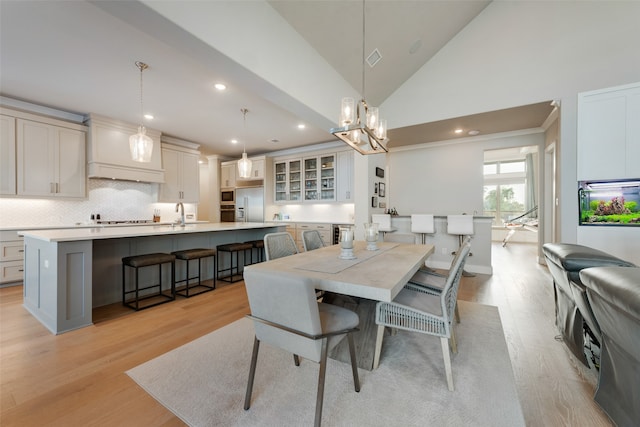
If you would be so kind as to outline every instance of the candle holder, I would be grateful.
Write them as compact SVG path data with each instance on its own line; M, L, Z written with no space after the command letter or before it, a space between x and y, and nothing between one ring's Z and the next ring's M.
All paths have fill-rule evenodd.
M341 247L341 251L339 257L341 259L356 259L353 249L354 231L351 226L341 226L339 229L340 233L339 236L339 240Z
M366 249L372 251L378 250L377 244L378 238L378 233L379 223L364 223L365 231L365 238L367 245Z

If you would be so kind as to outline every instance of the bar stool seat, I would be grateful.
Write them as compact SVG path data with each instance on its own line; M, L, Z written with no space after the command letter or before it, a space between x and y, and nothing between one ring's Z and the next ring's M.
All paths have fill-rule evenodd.
M176 286L179 284L184 283L185 287L176 291L176 294L189 298L189 297L214 290L216 286L216 274L217 276L216 259L217 252L215 249L203 248L196 248L171 252L175 256L177 260L185 261L186 265L185 279L181 280L175 280ZM201 263L203 258L208 258L213 257L213 276L212 274L213 285L203 284L201 277ZM198 272L197 276L190 276L189 271L190 260L198 260ZM198 279L197 283L191 283L193 279ZM191 293L194 289L198 289L195 293Z
M218 253L218 262L217 279L224 282L233 283L244 279L240 268L239 253L243 251L243 268L247 257L247 251L249 251L249 257L251 257L251 252L254 246L250 243L236 243L218 245L216 249ZM229 253L230 259L229 264L229 268L221 268L224 264L222 258L222 253ZM234 262L234 254L235 256L235 265Z
M175 255L164 253L153 253L141 255L131 256L122 258L122 288L123 286L122 299L123 305L133 309L137 311L175 300ZM158 281L156 284L140 287L139 274L139 269L158 265ZM171 286L168 294L162 291L162 265L168 263L171 265ZM127 267L135 269L135 276L134 289L127 291L126 278L127 276L126 271ZM150 304L142 306L139 304L145 300L152 300ZM128 300L126 298L134 293L134 298ZM150 291L157 288L155 292Z
M260 239L256 240L255 240L244 242L252 245L251 258L250 264L244 264L247 265L253 264L257 262L263 262L264 258L264 240ZM253 249L257 249L257 261L254 262L253 257Z

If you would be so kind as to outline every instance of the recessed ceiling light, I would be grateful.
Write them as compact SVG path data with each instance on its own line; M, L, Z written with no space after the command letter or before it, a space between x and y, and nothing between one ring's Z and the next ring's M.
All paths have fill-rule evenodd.
M470 130L469 132L468 130L468 135L473 136L477 135L481 132L477 130Z
M154 119L154 116L150 114L145 114L144 117L145 119L152 120Z
M216 90L222 91L226 89L226 85L225 85L221 83L216 83L214 86Z
M232 139L231 142L233 144L237 144L238 142L238 140L236 139Z
M307 126L303 123L301 123L297 125L298 129L305 129L306 127Z
M454 132L454 133L459 134L461 134L463 131L463 129L457 128L459 129L455 129Z

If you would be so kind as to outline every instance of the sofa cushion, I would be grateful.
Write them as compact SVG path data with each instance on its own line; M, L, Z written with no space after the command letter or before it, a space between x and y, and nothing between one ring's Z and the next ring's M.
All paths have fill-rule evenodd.
M590 293L594 293L613 306L635 318L640 322L640 268L636 267L598 267L585 269L580 272L580 276L583 283L588 289Z
M636 265L599 250L581 245L564 243L548 243L543 246L543 252L547 258L568 272L578 272L584 268L615 265L620 266L633 267Z

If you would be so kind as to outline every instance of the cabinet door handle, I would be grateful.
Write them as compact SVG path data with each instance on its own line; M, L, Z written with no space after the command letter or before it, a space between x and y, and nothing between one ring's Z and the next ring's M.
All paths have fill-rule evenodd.
M21 272L24 272L24 269L20 269L17 271Z
M24 252L24 249L21 249L17 252Z

